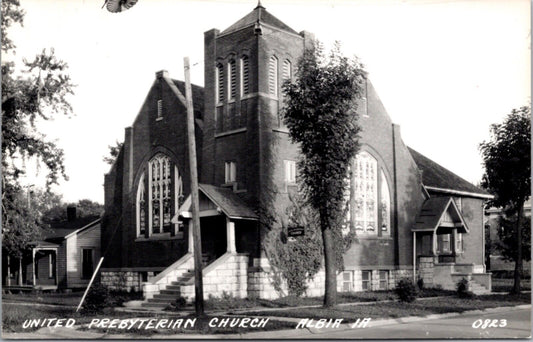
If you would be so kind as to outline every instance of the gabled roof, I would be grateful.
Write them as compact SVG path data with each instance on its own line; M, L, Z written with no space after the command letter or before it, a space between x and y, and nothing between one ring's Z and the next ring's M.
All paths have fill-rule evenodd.
M459 192L469 193L473 196L479 195L477 196L487 198L492 196L484 190L479 188L438 164L416 151L409 147L408 146L409 151L422 174L422 181L425 187L429 190L447 190Z
M232 189L218 187L206 184L199 184L199 189L215 204L224 212L224 214L230 218L237 219L252 219L257 220L259 217L238 195L234 193Z
M100 218L97 216L87 216L89 217L80 218L72 221L56 222L52 223L50 228L46 229L43 233L43 241L51 241L56 242L60 241L64 239L68 236L73 234L78 233L91 227L100 222Z
M236 31L246 27L253 26L257 22L278 28L283 30L294 34L298 34L297 32L281 21L271 14L259 3L258 3L257 7L251 12L220 33L224 34Z
M452 198L448 196L443 197L432 197L424 202L420 211L416 218L415 225L412 231L427 231L429 232L434 231L438 228L445 213L448 212L455 222L457 223L464 228L464 232L468 232L468 229L460 212L456 206Z

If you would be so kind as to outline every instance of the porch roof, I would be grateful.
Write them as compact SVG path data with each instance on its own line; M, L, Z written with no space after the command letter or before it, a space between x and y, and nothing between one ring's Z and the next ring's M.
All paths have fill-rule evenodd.
M31 248L58 248L59 246L59 244L54 243L46 241L34 241L29 244L33 247Z
M432 232L438 229L447 213L453 221L454 226L466 233L470 232L462 216L460 211L451 197L447 196L445 197L432 197L425 201L416 219L414 227L411 231L420 232Z
M232 219L239 219L258 220L259 218L253 209L231 189L218 187L212 185L200 183L199 186L199 191L205 195L223 214ZM190 195L189 195L179 210L173 218L171 222L176 223L178 220L178 215L183 213L190 212L191 200Z

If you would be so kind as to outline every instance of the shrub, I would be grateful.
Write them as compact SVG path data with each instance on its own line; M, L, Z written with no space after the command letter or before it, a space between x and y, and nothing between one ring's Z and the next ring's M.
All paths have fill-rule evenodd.
M423 290L424 288L424 282L423 278L418 278L417 283L418 288L419 290Z
M100 283L97 283L92 285L84 301L83 306L82 312L87 314L91 314L102 313L105 307L109 306L109 300L110 298L108 289Z
M456 286L457 290L457 294L459 298L470 298L474 297L474 294L470 291L469 290L469 283L468 279L464 278L462 278L457 284Z
M417 290L411 279L405 278L399 280L396 286L395 291L396 293L399 297L402 302L412 302L416 299L417 295Z
M185 298L181 296L180 296L177 298L164 309L167 311L179 311L184 308L187 304L187 302Z

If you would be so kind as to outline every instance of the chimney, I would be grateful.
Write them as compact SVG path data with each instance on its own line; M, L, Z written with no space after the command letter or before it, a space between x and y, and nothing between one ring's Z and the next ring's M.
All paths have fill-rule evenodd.
M67 209L67 220L68 222L72 222L72 221L76 220L76 207L74 206L68 206Z

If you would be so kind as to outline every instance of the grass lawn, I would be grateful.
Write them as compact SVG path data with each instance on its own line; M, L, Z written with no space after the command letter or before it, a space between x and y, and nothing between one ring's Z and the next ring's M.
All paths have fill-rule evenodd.
M79 303L84 293L80 291L81 292L61 293L49 292L45 293L31 292L26 292L15 294L3 294L2 297L3 300L20 302L25 302L45 304L53 304L71 306L77 306Z
M364 305L353 305L339 306L327 309L323 308L296 309L288 310L270 311L262 313L258 312L254 312L255 315L263 315L283 317L310 318L320 319L323 318L343 319L347 322L353 322L360 318L368 317L373 318L395 318L409 316L423 316L431 314L437 314L453 312L463 312L468 310L492 308L494 307L518 305L531 303L531 294L522 294L521 296L497 295L485 295L470 299L464 299L455 297L437 298L439 299L416 301L412 303L393 302Z

